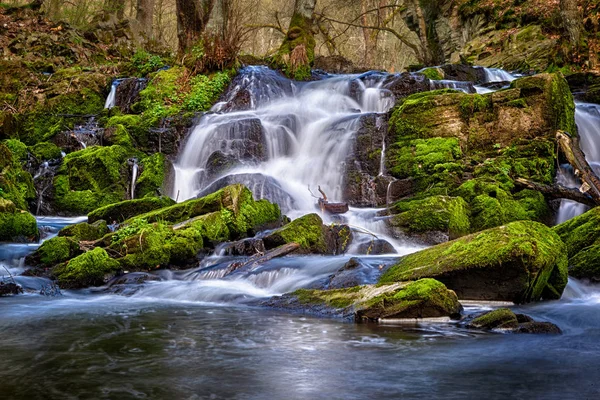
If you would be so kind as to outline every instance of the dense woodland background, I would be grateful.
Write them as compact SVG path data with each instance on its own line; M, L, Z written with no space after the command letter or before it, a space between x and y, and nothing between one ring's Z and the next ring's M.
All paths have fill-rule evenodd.
M52 21L63 21L75 28L86 30L108 21L127 23L139 44L152 51L181 53L197 44L197 40L204 34L204 51L216 53L217 64L227 64L240 55L273 56L289 33L290 21L295 10L304 7L313 12L311 32L315 38L315 56L342 56L360 67L402 71L418 65L434 65L446 62L462 62L524 70L546 70L569 66L595 71L598 64L598 0L339 0L301 1L251 0L44 0L41 9ZM20 6L28 4L28 0L7 0L7 5Z

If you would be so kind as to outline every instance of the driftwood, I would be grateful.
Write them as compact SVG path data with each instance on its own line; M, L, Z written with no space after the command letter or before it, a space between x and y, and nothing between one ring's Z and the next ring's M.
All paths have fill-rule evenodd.
M579 190L584 193L586 193L593 199L594 205L600 205L600 180L596 175L586 160L584 154L580 149L578 137L573 137L563 131L558 131L556 137L559 147L569 163L573 168L577 176L582 180L583 184Z
M263 254L258 254L243 262L235 262L229 265L227 268L225 275L226 276L237 270L248 268L252 270L270 260L274 258L281 257L291 253L296 250L300 248L300 244L293 242L286 244L282 245Z
M566 199L571 200L593 207L598 204L588 195L579 191L578 189L568 188L558 184L550 185L545 185L518 177L515 182L518 186L540 192L552 199Z

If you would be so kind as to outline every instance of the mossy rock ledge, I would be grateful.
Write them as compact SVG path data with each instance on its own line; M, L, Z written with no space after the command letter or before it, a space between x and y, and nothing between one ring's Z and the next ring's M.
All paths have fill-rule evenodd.
M512 223L473 234L405 256L397 263L388 269L380 279L379 283L383 284L427 278L434 278L445 284L448 288L455 291L460 299L475 300L510 301L516 303L524 303L545 299L559 299L567 283L567 267L568 263L565 244L551 229L542 224L532 221L518 221Z
M35 217L26 211L18 210L12 201L0 198L0 241L33 241L39 236L38 233L37 223Z
M301 289L285 295L272 298L263 304L270 307L323 316L332 316L353 319L357 322L374 322L387 319L405 319L416 320L426 318L448 317L459 318L462 308L455 293L447 289L445 285L433 279L421 279L414 282L405 282L386 285L367 285L341 289L322 290L312 289Z

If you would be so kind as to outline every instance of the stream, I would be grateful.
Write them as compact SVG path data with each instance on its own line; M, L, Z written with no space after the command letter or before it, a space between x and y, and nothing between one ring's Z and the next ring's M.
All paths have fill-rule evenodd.
M0 243L0 276L6 279L9 272L26 293L0 300L0 398L12 399L80 398L101 399L382 399L411 398L490 399L520 398L553 399L597 399L600 393L600 288L571 279L561 300L511 307L538 320L556 323L564 335L517 335L477 332L465 329L453 322L417 322L365 324L277 311L261 307L259 301L301 288L315 287L354 256L360 258L364 283L375 283L383 266L393 263L399 257L424 247L390 236L377 208L351 208L341 221L366 234L355 233L358 244L374 235L391 243L394 253L373 256L357 255L358 246L352 246L347 256L287 256L227 276L222 272L232 259L217 252L201 261L197 267L186 271L156 271L156 281L122 287L95 288L45 296L39 293L50 281L42 278L19 276L25 269L23 258L40 244ZM395 103L382 74L337 76L310 83L292 82L263 67L249 67L239 89L250 93L250 109L225 111L226 103L219 103L194 126L176 162L172 196L180 202L235 182L245 183L256 197L275 201L292 218L314 211L315 200L307 187L323 186L332 200L343 200L343 168L352 139L364 114L384 115ZM63 227L87 218L37 217L43 241L53 236ZM577 104L580 132L596 131L583 125L599 115L597 108ZM503 70L486 70L488 82L505 82L516 78ZM491 309L501 304L465 303L465 314ZM210 169L215 158L226 161L227 169ZM379 176L385 175L384 154L378 154ZM436 85L460 88L465 84L440 80ZM106 106L114 107L114 84ZM136 174L133 174L130 191L134 198ZM340 220L325 216L326 224ZM255 145L264 138L265 148ZM479 92L491 91L477 86Z

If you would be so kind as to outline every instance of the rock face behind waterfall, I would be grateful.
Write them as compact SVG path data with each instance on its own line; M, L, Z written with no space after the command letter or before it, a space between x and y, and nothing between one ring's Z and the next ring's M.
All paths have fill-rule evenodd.
M551 229L541 224L531 221L519 221L463 237L404 257L381 277L380 282L388 284L393 282L428 278L437 279L455 292L462 299L511 301L517 303L523 303L545 299L559 299L567 282L567 257L565 245Z

